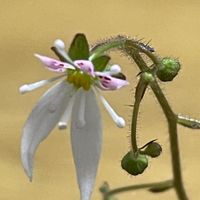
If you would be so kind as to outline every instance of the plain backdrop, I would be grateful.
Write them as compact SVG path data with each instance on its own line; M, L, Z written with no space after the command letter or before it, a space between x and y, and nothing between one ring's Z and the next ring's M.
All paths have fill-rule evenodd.
M196 0L153 0L99 0L58 0L54 1L30 0L0 0L0 141L0 200L64 200L69 199L74 200L79 199L79 192L77 186L74 165L72 158L69 130L61 131L55 128L47 139L40 146L36 155L33 182L29 182L21 166L19 151L22 127L29 113L41 95L48 87L38 90L26 95L20 95L18 89L20 85L54 76L54 73L47 71L32 54L39 53L49 56L54 56L50 49L55 39L61 38L69 45L74 35L79 32L85 33L90 43L94 44L97 40L120 34L142 38L146 41L152 40L151 43L159 55L178 57L182 64L182 69L174 81L170 83L162 83L161 86L175 112L200 118L200 42L199 38L200 32L200 2ZM121 65L130 82L130 86L115 92L107 92L103 94L110 103L127 121L127 127L119 130L101 106L104 128L104 140L102 154L92 199L100 200L101 196L98 188L107 180L112 188L132 184L164 180L171 177L170 155L167 126L164 116L152 92L148 90L145 96L140 113L138 129L138 141L141 146L153 139L157 138L163 148L163 154L157 159L150 160L149 166L143 175L133 178L120 168L120 160L130 147L129 136L129 128L131 113L131 108L125 105L133 103L133 92L137 82L136 75L139 71L136 65L118 53L112 53L113 62ZM198 200L200 196L199 183L200 175L199 171L200 163L200 132L178 127L182 162L182 171L186 188L191 200ZM150 200L168 199L177 200L174 190L157 195L151 194L146 191L131 192L118 195L119 200L139 199Z

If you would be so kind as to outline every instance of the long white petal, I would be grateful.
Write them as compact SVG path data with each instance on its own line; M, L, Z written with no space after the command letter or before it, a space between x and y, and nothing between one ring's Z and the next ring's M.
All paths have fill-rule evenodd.
M65 74L58 76L50 78L51 79L43 80L39 81L34 83L22 85L19 89L19 90L21 94L26 94L24 93L30 92L34 90L39 88L48 84L64 77L65 76L67 75Z
M66 81L62 81L57 84L53 87L48 90L42 97L38 103L34 108L28 118L26 122L24 127L23 132L21 143L21 155L22 163L26 173L31 180L32 176L33 162L33 158L36 150L41 141L45 139L58 122L58 121L63 113L67 103L71 97L71 91L74 91L72 85L67 83Z
M76 95L75 103L73 109L72 115L71 136L71 140L74 159L76 167L77 177L79 185L81 196L81 200L89 200L91 195L92 190L94 185L100 156L102 139L102 132L101 117L98 105L97 104L95 93L91 90L87 91L87 92L82 89L80 89ZM85 94L85 111L84 113L85 125L81 127L79 125L79 112L81 104L81 99Z
M118 115L110 105L102 95L101 96L97 90L94 91L97 91L98 96L99 94L100 99L102 102L104 106L113 120L119 128L124 128L125 126L125 121L122 117Z
M76 95L74 94L71 99L70 99L66 108L60 120L59 121L58 125L59 129L66 129L68 124L68 122L71 117L72 110L74 103L75 97Z

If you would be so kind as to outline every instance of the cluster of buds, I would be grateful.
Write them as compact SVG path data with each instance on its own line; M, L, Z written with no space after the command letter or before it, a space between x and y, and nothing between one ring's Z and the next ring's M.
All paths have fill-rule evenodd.
M138 150L138 152L134 153L131 151L128 152L123 158L121 162L121 165L124 170L130 174L135 176L143 173L144 171L148 166L148 157L154 158L158 157L161 153L162 152L162 148L161 145L154 140L150 142L149 142Z

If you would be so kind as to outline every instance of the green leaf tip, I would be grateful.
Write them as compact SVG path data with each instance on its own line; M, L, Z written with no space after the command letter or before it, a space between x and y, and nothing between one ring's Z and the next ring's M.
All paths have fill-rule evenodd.
M89 56L89 45L85 35L81 33L77 33L79 34L76 34L71 44L68 52L69 56L72 60L88 60Z
M102 56L96 58L92 60L92 64L93 63L95 67L95 71L104 71L107 65L110 60L110 57L106 55L102 55Z

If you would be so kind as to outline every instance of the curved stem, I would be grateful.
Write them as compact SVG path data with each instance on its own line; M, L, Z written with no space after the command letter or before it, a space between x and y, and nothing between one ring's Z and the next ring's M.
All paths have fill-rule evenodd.
M140 55L137 49L132 48L132 49L127 51L126 53L133 59L138 66L140 70L144 72L144 71L148 71L149 69L149 68L146 63L145 63L143 59Z
M155 65L156 67L160 62L157 56L155 56L152 52L145 48L144 47L138 40L132 39L128 39L127 37L123 36L117 36L99 43L92 48L91 47L90 53L91 51L91 55L89 59L91 60L111 49L116 49L116 48L121 50L128 54L132 57L131 54L133 55L135 54L131 52L137 50L139 55L139 52L146 54L152 61ZM144 61L143 66L147 65L146 64Z
M110 190L104 194L104 200L107 200L109 196L117 194L123 192L127 192L129 191L142 189L149 188L163 187L164 189L164 187L168 188L173 187L173 182L172 180L168 180L166 181L158 182L148 183L136 185L127 186L114 189Z
M137 137L136 133L137 129L137 121L139 110L140 103L143 97L146 90L148 83L141 77L136 87L135 98L135 102L134 102L132 118L131 127L131 142L132 150L134 154L138 151L137 141Z
M100 55L104 54L107 51L111 49L121 48L124 45L126 38L122 36L117 36L117 37L103 41L96 45L92 48L90 49L91 57L90 55L89 60L93 60L94 59Z
M145 54L152 60L155 65L158 65L160 62L158 58L153 53L146 49L141 46L140 43L137 42L133 40L126 40L125 45L124 44L127 53L131 52L132 50L137 49L141 52Z
M177 133L177 118L175 114L174 114L165 97L156 80L153 81L149 83L155 95L163 110L168 122L169 130L170 145L171 151L172 161L172 165L174 181L174 186L176 190L178 196L180 200L188 200L183 184L181 172L180 156L179 149Z

